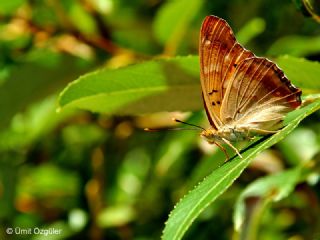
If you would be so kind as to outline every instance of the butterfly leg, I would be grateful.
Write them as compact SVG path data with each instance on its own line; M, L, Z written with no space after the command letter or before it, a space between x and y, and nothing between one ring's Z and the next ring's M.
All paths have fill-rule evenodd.
M230 142L231 141L226 140L228 139L222 138L223 141L235 151L240 158L242 158L242 156L239 152L238 149L233 146Z
M224 153L226 157L226 162L229 158L229 156L226 150L223 146L216 142L212 142L221 149Z

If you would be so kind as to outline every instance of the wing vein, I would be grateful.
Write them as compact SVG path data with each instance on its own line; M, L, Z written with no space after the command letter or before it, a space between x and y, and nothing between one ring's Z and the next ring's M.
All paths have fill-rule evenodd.
M262 82L262 80L270 69L272 68L270 67L268 67L268 68L261 72L258 79L257 78L257 83L252 87L252 91L248 94L249 97L241 104L240 105L237 110L242 109L243 109L248 106L248 105L251 101L255 95L259 88L259 86ZM262 69L264 65L262 63L258 68L262 67Z

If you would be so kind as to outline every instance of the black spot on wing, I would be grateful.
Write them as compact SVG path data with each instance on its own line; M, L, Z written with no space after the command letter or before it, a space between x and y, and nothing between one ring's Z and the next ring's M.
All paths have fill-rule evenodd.
M212 91L207 94L212 95L214 93L218 92L218 90L213 89Z

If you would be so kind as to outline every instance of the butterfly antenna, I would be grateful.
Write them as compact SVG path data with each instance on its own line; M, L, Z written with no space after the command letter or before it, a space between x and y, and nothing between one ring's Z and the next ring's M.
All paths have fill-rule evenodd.
M175 118L171 119L176 122L185 124L186 125L194 127L192 128L162 128L158 129L148 128L144 128L144 131L153 132L166 131L189 130L195 130L197 131L202 130L206 131L206 129L197 125L196 125L179 120Z
M144 128L144 131L151 132L167 131L172 131L187 130L192 130L199 131L199 128L162 128L158 129L148 128Z
M172 118L173 121L187 125L195 127L198 129L200 129L206 131L206 129L200 126L189 123L179 120L175 118Z

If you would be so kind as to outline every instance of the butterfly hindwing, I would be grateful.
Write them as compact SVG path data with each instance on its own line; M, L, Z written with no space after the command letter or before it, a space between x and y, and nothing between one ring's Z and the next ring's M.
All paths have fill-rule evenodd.
M267 130L277 129L285 114L300 106L301 102L300 97L301 91L293 86L281 70L273 63L265 58L252 57L244 60L239 64L231 77L229 84L224 97L221 109L221 120L226 124L234 123L254 129Z

